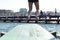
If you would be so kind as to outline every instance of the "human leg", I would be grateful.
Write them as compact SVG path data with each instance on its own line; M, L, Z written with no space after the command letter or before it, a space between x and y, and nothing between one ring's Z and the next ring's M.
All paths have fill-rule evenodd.
M28 16L29 16L32 10L32 7L33 3L31 2L27 2L29 3L29 7Z
M35 15L37 16L39 11L39 2L34 2L36 9Z

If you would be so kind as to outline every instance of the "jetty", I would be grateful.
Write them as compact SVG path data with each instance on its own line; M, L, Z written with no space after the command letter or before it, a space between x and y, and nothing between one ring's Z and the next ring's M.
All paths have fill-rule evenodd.
M35 16L30 16L30 19L28 19L28 16L8 16L7 18L5 15L4 17L0 17L0 21L6 22L6 21L10 21L13 22L13 21L18 21L18 22L21 22L21 21L26 21L27 23L29 23L29 21L35 21L35 23L38 23L39 21L44 21L46 23L50 22L50 21L56 21L59 24L60 21L60 15L39 15L39 16L37 16L37 18ZM38 19L37 19L38 18Z

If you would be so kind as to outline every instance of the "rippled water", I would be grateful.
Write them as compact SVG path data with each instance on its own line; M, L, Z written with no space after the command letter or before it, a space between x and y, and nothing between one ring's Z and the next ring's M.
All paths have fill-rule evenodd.
M0 32L7 32L11 30L18 25L24 24L28 24L26 23L13 22L0 22ZM36 23L42 26L44 28L50 32L53 31L57 31L58 34L60 34L60 24L48 24L40 23ZM33 22L32 24L34 24Z

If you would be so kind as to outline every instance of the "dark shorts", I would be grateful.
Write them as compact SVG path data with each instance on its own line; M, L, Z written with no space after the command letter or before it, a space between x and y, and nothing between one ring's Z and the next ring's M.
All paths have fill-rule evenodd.
M38 0L28 0L28 2L38 2Z

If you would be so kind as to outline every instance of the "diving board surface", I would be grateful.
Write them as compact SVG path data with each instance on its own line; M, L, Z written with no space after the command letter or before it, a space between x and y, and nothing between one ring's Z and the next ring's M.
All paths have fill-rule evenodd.
M39 25L37 24L22 24L15 27L15 28L10 31L0 38L0 40L56 40L56 38L43 28Z

